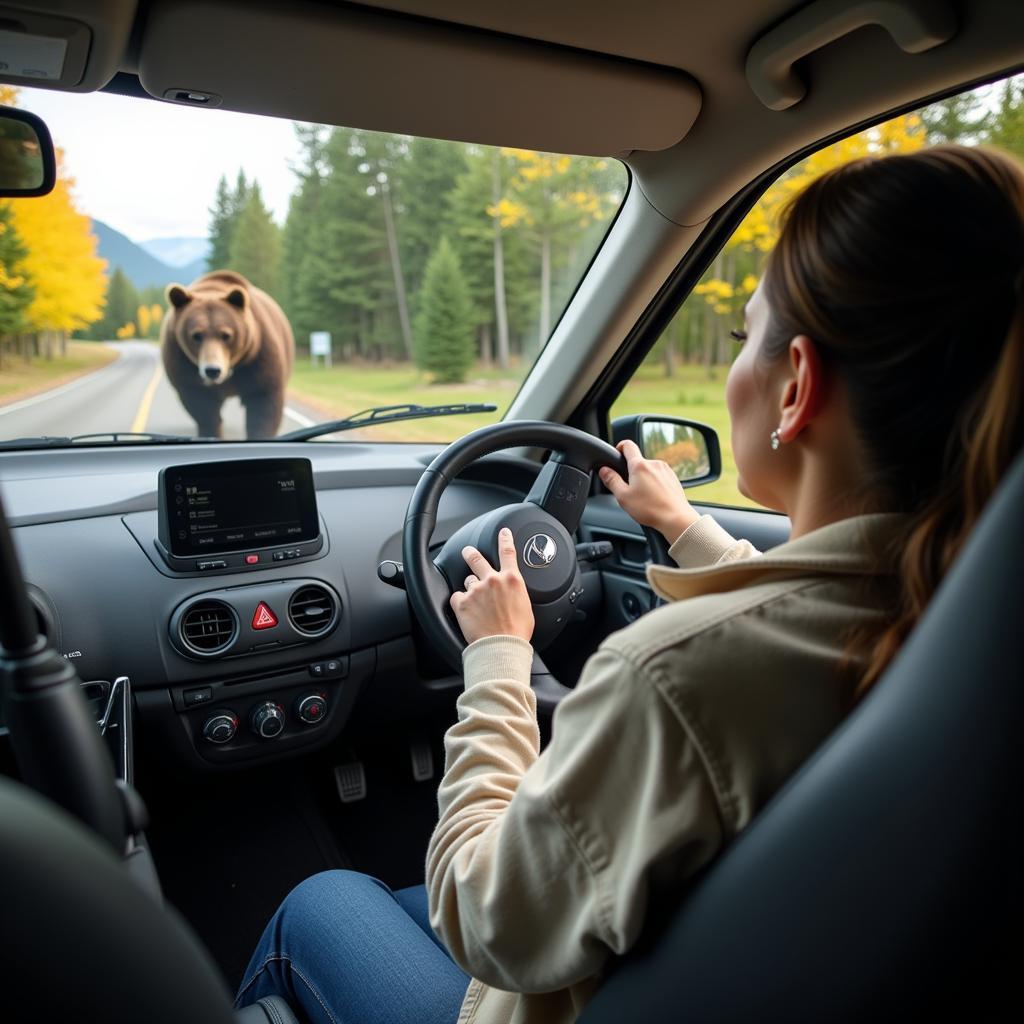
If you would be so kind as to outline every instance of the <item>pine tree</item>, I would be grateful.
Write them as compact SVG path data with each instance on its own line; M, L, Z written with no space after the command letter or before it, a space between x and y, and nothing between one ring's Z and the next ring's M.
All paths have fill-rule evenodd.
M35 293L24 266L28 250L18 234L9 204L0 202L0 339L7 335L19 332L27 326L26 313Z
M427 263L416 327L416 357L418 365L433 376L434 383L455 383L463 381L473 362L474 352L474 321L470 295L457 257L444 236Z
M999 91L997 105L990 117L983 137L985 142L998 146L1024 158L1024 75L1005 80Z
M321 192L318 215L307 238L307 259L302 288L302 303L313 329L330 331L342 354L355 352L364 356L400 352L400 343L395 344L398 326L394 311L393 277L388 258L387 241L378 198L368 194L367 172L359 170L365 162L364 133L348 128L335 128L326 144L324 154L326 173Z
M280 231L263 202L258 182L252 181L245 203L238 212L236 221L232 230L228 264L229 268L246 277L252 284L271 293L276 291L280 258Z
M402 213L399 226L399 235L402 265L410 295L414 297L421 287L427 262L450 217L451 203L456 183L467 169L466 147L456 143L416 137L412 139L402 167L400 196Z
M499 243L503 261L502 278L505 285L505 310L510 338L521 337L532 322L536 311L537 291L533 261L521 232L509 231L502 227L500 215L495 208L494 190L496 169L499 183L509 161L500 150L482 147L469 147L465 153L466 169L457 181L449 201L449 213L445 229L458 256L469 288L479 331L492 341L481 345L482 351L493 350L501 367L508 367L508 352L501 349L500 318L495 291L496 278L495 255Z
M214 204L210 211L210 222L209 229L210 249L207 259L207 266L209 270L226 269L229 265L230 237L234 219L233 197L229 189L226 177L222 174L218 183Z
M978 113L979 101L975 92L959 93L921 109L920 116L927 133L928 144L955 143L971 144L975 140L984 120L984 112Z
M114 339L118 336L117 332L126 324L135 320L137 310L140 304L140 295L128 277L120 267L116 267L110 278L107 293L106 307L102 319L95 325L94 336L104 340Z
M288 214L282 234L281 261L279 273L279 299L291 323L298 343L304 345L310 332L319 329L307 284L310 279L310 241L319 218L325 173L324 154L326 139L320 126L295 123L294 128L302 150L302 164L293 170L298 178L298 186L290 199Z

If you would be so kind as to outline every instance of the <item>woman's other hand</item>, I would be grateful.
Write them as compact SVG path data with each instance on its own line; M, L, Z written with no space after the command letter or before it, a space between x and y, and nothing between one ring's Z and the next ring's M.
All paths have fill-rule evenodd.
M499 569L495 570L481 553L470 545L461 551L472 573L465 580L465 592L453 592L450 603L467 643L493 635L513 635L530 642L535 623L531 604L524 581L518 569L514 539L511 530L504 528L498 532Z
M700 518L699 514L692 508L675 473L665 461L645 459L638 446L632 440L623 440L616 446L626 459L628 470L628 482L610 467L601 467L599 477L625 511L640 525L652 527L660 532L669 544L675 543L681 533Z

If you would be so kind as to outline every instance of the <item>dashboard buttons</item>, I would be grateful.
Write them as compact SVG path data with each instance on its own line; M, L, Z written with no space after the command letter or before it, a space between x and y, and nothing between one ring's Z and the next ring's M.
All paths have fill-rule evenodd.
M215 559L211 560L197 561L196 568L202 571L206 571L226 568L228 564L226 560L222 559Z
M298 718L303 722L311 725L319 723L325 719L327 712L327 703L324 694L312 693L300 697L295 704L295 712Z
M182 695L183 701L186 706L194 706L212 701L212 687L207 686L193 689L185 690Z
M278 620L276 616L265 602L260 601L254 613L252 620L252 628L255 630L261 630L271 628L278 625Z
M255 553L251 553L244 556L244 561L246 565L255 565L259 563L260 559L260 555Z
M314 678L337 678L344 677L347 673L347 659L331 659L326 661L311 664L308 668L310 676Z
M283 707L271 701L268 701L254 708L250 717L251 730L257 735L264 738L274 738L284 730L285 718Z
M202 731L204 738L209 742L220 745L228 742L236 736L238 724L238 719L232 712L221 712L212 716L204 723Z

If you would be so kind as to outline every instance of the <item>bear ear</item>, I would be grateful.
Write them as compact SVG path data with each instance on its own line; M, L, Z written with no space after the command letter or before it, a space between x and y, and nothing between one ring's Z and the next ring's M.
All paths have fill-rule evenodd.
M234 288L226 295L226 301L238 309L243 311L247 308L248 302L248 296L246 291L241 288Z
M178 284L170 284L167 288L165 294L168 301L174 308L181 309L191 301L192 297L190 293L182 286Z

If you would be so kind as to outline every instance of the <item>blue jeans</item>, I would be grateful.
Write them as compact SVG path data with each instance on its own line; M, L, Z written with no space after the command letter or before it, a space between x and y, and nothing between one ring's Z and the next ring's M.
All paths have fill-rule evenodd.
M306 879L287 896L267 926L247 967L235 1004L238 1009L268 995L279 995L315 1024L455 1024L470 978L454 963L429 925L426 892L423 885L394 891L373 877L352 871L331 870Z

